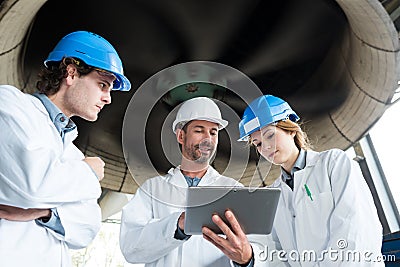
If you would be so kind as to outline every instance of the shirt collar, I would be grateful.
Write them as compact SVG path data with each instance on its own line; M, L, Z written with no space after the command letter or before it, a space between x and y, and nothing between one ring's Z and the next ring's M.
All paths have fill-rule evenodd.
M281 167L281 171L283 180L285 181L288 179L292 179L293 176L296 171L304 169L306 165L306 151L302 149L301 149L298 157L292 169L290 174L288 173Z
M195 177L193 178L189 176L185 175L183 175L186 180L187 183L189 187L196 186L198 185L201 180L201 178Z
M58 132L63 136L64 133L74 130L76 127L75 123L69 118L64 114L61 111L45 94L39 93L34 93L33 96L37 97L42 103L46 109L48 113L51 120L55 126Z
M168 171L168 175L169 173L171 179L170 182L176 185L181 186L185 186L187 183L187 181L182 173L179 164L176 168L172 168ZM213 167L209 165L206 172L202 178L201 176L201 182L203 186L206 186L212 184L218 179L222 176L213 168Z

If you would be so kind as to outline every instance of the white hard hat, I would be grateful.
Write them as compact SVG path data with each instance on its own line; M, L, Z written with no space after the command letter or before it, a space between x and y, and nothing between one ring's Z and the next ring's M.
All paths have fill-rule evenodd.
M182 123L186 123L193 120L202 120L217 123L220 130L224 128L228 125L228 121L222 119L220 110L214 101L206 97L197 97L188 100L183 103L179 109L177 113L176 118L172 126L173 131L176 132L176 128L178 124Z

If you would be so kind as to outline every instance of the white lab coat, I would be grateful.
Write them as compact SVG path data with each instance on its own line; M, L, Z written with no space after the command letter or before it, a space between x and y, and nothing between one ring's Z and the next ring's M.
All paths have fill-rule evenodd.
M23 222L16 222L0 219L0 265L12 267L27 266L71 266L71 261L68 252L68 248L81 248L87 246L93 239L101 226L101 212L96 200L100 196L101 190L100 185L94 173L88 165L82 161L84 155L72 142L77 136L75 131L66 134L64 145L61 138L41 101L35 97L21 92L15 87L2 85L0 91L0 204L15 206L25 208L57 208L58 213L65 231L64 237L45 227L37 225L35 221Z
M282 193L278 206L272 234L273 245L268 248L270 255L273 249L286 251L286 257L282 253L280 258L286 258L291 266L384 266L383 263L363 261L363 255L359 263L357 256L352 260L334 260L345 251L365 252L374 253L368 256L372 259L380 255L382 240L382 229L370 191L360 172L355 172L357 167L342 150L333 149L319 153L308 150L306 157L306 167L302 170L295 172L294 177L294 192L281 179L277 179L272 186L280 188ZM304 253L311 250L315 252L316 257L325 258L324 262L290 260L297 257L297 252ZM313 201L307 194L304 184L308 185ZM329 252L322 252L330 249L338 252ZM345 257L354 258L346 252ZM276 252L273 258L278 259Z
M161 176L149 179L145 182L137 192L132 200L123 208L120 238L120 244L122 252L128 262L133 263L146 263L145 266L160 267L203 267L210 266L214 267L231 266L231 261L217 248L207 241L200 235L192 236L186 241L174 239L174 235L177 228L177 224L179 216L183 212L186 199L186 193L187 183L179 168L169 170L167 176ZM213 168L209 167L206 173L202 178L198 186L224 186L241 185L233 179L222 176Z

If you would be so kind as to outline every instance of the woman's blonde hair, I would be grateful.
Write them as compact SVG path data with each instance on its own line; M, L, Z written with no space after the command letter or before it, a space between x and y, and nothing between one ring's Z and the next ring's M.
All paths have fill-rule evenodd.
M288 119L287 120L283 120L276 123L276 127L288 132L295 132L295 134L294 141L298 149L302 149L307 150L312 148L312 146L308 138L306 133L302 130L299 124Z

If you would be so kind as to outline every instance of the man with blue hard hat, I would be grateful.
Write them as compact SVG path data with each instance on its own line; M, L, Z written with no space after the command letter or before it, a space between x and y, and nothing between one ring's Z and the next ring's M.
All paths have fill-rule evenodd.
M101 36L87 31L78 31L69 34L62 38L45 61L37 83L38 92L31 95L23 93L18 89L10 85L0 85L0 93L0 137L0 257L2 266L71 266L68 249L84 248L93 240L100 228L101 222L101 213L97 200L101 193L100 181L104 176L104 162L98 157L86 157L72 142L77 136L77 129L70 117L77 116L89 121L95 121L103 107L111 103L111 90L129 91L131 86L129 81L124 75L122 63L114 47Z
M48 68L55 63L58 64L64 57L69 57L82 60L87 66L107 72L112 73L115 77L114 84L112 90L129 91L131 86L130 81L124 76L122 63L116 51L110 43L100 36L94 33L83 31L77 31L65 36L56 46L45 61L44 64Z

